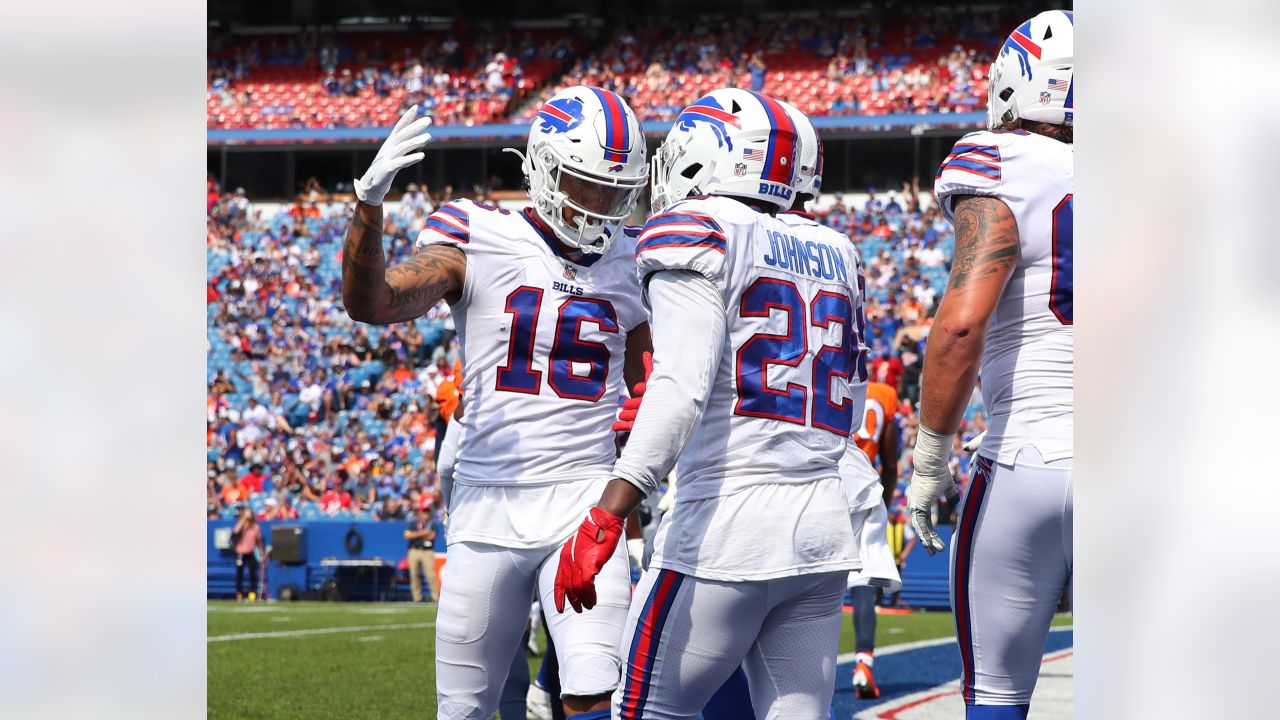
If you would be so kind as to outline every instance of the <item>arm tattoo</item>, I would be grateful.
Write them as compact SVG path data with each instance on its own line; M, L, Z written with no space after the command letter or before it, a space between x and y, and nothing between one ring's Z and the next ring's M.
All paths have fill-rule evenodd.
M365 267L352 262L346 269L344 275L353 279L359 284L372 287L384 282L384 276L379 272L365 268Z
M383 259L382 230L380 224L375 224L363 216L360 212L355 212L346 240L346 253L359 257Z
M416 313L418 315L423 314L437 303L447 291L448 287L447 281L440 281L420 287L402 291L391 288L390 306L398 309L405 308L427 308Z
M443 298L453 303L459 297L466 267L465 255L456 247L440 245L428 246L404 262L387 269L383 245L381 208L362 205L357 207L345 240L343 258L343 302L353 319L376 324L387 324L415 319L428 311Z
M1015 219L1004 203L996 198L980 196L959 196L953 200L954 208L955 247L949 289L957 289L996 274L1004 274L1016 261L1019 250L1019 237Z

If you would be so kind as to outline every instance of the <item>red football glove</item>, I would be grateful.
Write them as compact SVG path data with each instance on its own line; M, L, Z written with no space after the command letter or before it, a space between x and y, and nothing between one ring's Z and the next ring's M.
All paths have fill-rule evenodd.
M604 565L613 555L623 531L623 519L597 507L593 506L575 534L562 549L554 585L554 600L557 612L564 612L566 596L576 613L593 608L596 603L596 592L594 580Z
M617 433L630 432L633 428L634 422L639 410L647 384L648 379L652 372L653 367L652 356L651 352L645 352L642 357L645 373L645 380L635 385L632 390L631 395L621 406L617 420L612 424L612 430Z

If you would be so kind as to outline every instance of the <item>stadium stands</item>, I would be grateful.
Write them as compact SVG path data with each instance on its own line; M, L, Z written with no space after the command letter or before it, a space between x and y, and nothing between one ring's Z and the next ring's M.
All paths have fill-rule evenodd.
M212 38L208 71L207 112L208 128L317 128L391 125L406 107L418 103L440 124L480 124L499 120L510 106L564 67L564 60L575 48L572 38L562 31L531 30L520 33L485 35L462 44L450 33L348 33L322 37L312 32L299 36L263 35ZM492 50L494 46L512 48L511 53Z
M977 60L999 43L1018 14L1008 8L966 11L962 24L950 8L911 8L887 22L880 11L849 15L795 15L769 19L704 16L647 23L641 31L626 23L473 31L460 21L450 30L237 35L214 35L210 37L207 95L208 128L315 128L388 126L407 107L417 102L441 125L528 121L544 98L566 86L585 82L607 87L627 96L641 120L669 120L700 95L716 87L735 86L758 90L793 103L811 115L882 115L892 113L966 112L983 108L986 92L986 64Z
M641 120L671 120L685 106L712 89L729 86L754 89L791 102L809 115L881 114L906 112L961 112L979 108L986 100L986 68L976 65L977 50L998 42L998 25L981 16L961 34L946 25L944 14L917 12L917 24L897 25L882 33L879 23L860 17L792 17L766 24L754 19L699 18L650 23L638 38L622 28L599 45L595 53L579 60L569 74L544 92L544 97L573 82L595 83L628 97ZM521 110L516 119L524 119L536 111L536 101Z
M207 240L208 308L208 444L210 516L230 517L236 503L247 500L256 512L266 514L268 497L277 501L270 517L342 516L359 519L396 518L434 497L433 432L430 420L437 386L454 376L457 351L447 304L417 322L392 328L356 327L340 306L340 246L350 207L340 203L306 203L258 220L255 208L240 197L227 194L210 208ZM403 258L412 248L413 218L391 218L387 227L394 257ZM253 465L260 465L266 481L245 475Z

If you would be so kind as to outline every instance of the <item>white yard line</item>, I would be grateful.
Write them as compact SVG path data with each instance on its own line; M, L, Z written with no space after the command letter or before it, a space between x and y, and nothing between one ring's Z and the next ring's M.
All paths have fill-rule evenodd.
M412 629L431 628L435 626L434 622L425 622L356 626L345 626L283 631L231 634L210 636L206 639L208 643L269 638L284 638L378 630Z
M960 697L961 689L959 680L953 680L927 689L906 695L858 712L854 716L855 720L949 720L962 714L963 701ZM1069 720L1072 716L1073 692L1073 665L1074 653L1070 648L1042 656L1042 665L1028 720Z
M300 637L388 629L417 629L435 627L433 622L354 626L344 626L282 631L231 634L211 636L207 637L207 643L257 639ZM897 644L876 648L876 656L882 656L927 647L954 643L957 639L953 636ZM838 655L837 662L843 663L855 660L856 652L849 652ZM1071 630L1073 626L1058 626L1050 628L1050 632Z
M922 648L948 644L957 642L956 637L937 638L904 643L875 648L876 657ZM843 663L850 662L856 660L856 652L847 652L837 656L837 663ZM1050 632L1072 630L1072 625L1051 627Z

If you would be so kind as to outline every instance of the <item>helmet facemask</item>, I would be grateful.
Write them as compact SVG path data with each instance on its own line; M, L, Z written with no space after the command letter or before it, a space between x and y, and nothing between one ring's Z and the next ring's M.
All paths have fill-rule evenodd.
M652 212L657 213L690 195L702 192L702 181L710 176L713 169L713 164L700 164L690 158L686 158L688 147L693 138L693 133L676 137L668 137L659 147L652 161L653 165L651 173L653 184L651 195Z
M587 254L604 253L620 226L631 214L648 180L644 173L634 176L603 176L577 167L548 142L533 147L530 155L524 158L523 169L529 181L530 197L540 218L551 227L559 239Z
M992 62L988 73L989 83L988 89L987 126L988 130L996 130L1018 119L1016 103L1010 102L1014 93L1014 88L1001 83L1001 66L999 62Z

